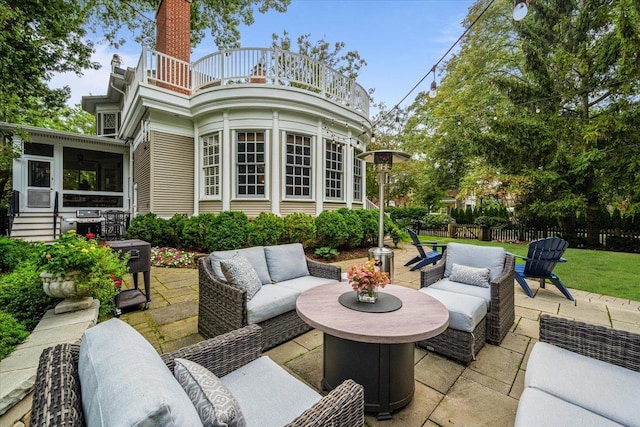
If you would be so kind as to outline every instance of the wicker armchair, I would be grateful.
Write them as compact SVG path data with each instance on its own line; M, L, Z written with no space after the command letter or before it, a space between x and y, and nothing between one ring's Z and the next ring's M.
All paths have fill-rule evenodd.
M207 257L199 259L199 299L198 332L206 338L210 338L248 325L247 298L247 291L218 280ZM262 339L262 350L267 350L313 329L299 318L295 310L283 314L259 323L263 330ZM307 264L310 275L341 281L341 267L317 262L307 259Z
M61 344L45 349L41 355L36 380L32 407L31 426L59 425L85 426L82 408L80 384L78 377L78 364L79 345ZM195 362L208 369L219 377L223 376L245 365L261 356L261 330L257 325L252 325L181 349L161 356L166 365L173 371L174 358L184 358ZM359 426L364 424L364 394L363 387L351 380L346 380L287 426Z
M486 318L486 341L492 344L499 345L510 329L513 325L515 318L514 291L514 283L515 275L514 270L515 260L512 255L506 254L504 266L502 273L496 277L490 282L491 296L491 303ZM421 287L429 286L443 278L444 276L446 260L448 252L445 252L443 258L434 265L429 265L421 269L421 279L420 283Z

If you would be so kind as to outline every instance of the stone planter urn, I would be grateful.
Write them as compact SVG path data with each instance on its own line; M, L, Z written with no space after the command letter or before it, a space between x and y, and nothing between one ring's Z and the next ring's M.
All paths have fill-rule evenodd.
M93 298L87 296L91 290L78 291L74 280L84 273L75 271L64 274L59 273L55 275L45 271L40 274L43 284L43 289L46 294L53 298L64 298L64 300L57 305L54 310L54 314L59 314L88 308L93 304Z

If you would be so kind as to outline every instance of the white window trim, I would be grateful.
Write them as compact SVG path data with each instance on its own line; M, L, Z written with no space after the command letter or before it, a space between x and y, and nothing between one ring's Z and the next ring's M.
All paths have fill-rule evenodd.
M364 183L365 179L364 175L365 171L365 162L357 158L363 151L354 147L353 153L352 164L352 187L351 189L353 202L359 203L363 203L364 197ZM360 182L360 198L356 198L355 192L356 180L355 162L358 161L360 165L360 176L359 174Z
M317 140L315 136L303 132L287 131L282 131L281 147L282 157L281 186L282 200L286 201L307 202L315 202L316 200L314 190L318 184L316 181L316 169L318 166L316 159L315 146ZM286 192L286 182L287 152L286 147L288 134L310 138L310 168L311 166L309 197L304 197L288 196Z
M270 200L270 156L270 144L271 130L265 129L237 128L239 129L231 129L232 139L231 143L232 147L232 156L233 162L232 171L232 181L233 201L266 201ZM238 195L238 186L237 149L237 134L246 132L264 132L264 159L265 169L264 173L265 183L264 195L257 195L253 196L247 195Z
M340 202L344 203L345 201L346 188L345 183L346 183L345 176L345 166L346 154L345 145L338 142L333 141L327 138L323 139L323 176L323 197L324 201L329 202ZM342 169L341 170L341 175L342 179L340 180L341 184L340 190L341 192L341 198L327 196L328 181L327 174L327 144L331 143L335 144L340 148L342 157L341 162Z
M199 153L200 189L200 200L207 201L218 201L222 199L222 193L223 189L222 182L222 162L224 147L223 135L221 130L216 130L218 131L209 132L199 137ZM204 142L204 138L217 135L219 143L219 148L218 179L218 195L206 195L206 187L204 169L204 158L203 154Z

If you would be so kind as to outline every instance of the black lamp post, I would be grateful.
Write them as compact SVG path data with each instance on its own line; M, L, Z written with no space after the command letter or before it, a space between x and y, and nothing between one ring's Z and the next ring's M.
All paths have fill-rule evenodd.
M378 247L369 249L369 259L374 259L379 262L381 271L388 272L391 279L393 275L393 251L389 248L384 247L384 187L387 180L387 176L393 164L403 162L408 160L410 156L407 154L397 150L377 150L361 153L358 158L374 165L374 171L378 171L379 193L379 219L378 242Z

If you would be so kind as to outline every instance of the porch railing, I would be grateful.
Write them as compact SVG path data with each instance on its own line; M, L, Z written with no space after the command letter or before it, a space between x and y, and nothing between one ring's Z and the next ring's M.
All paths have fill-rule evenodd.
M59 194L56 190L54 197L54 201L53 220L53 239L56 239L57 235L57 229L59 210Z
M192 63L188 63L144 47L142 54L136 68L134 81L128 88L125 96L129 97L134 95L140 82L149 83L191 94L203 88L214 86L222 86L249 83L259 83L296 88L316 93L332 101L368 116L369 112L369 96L366 90L352 79L318 61L297 53L267 48L240 48L226 50L208 55ZM124 105L130 104L126 98Z
M20 192L17 190L12 190L11 196L7 213L7 228L6 232L8 237L12 236L11 235L14 219L14 218L20 214Z

